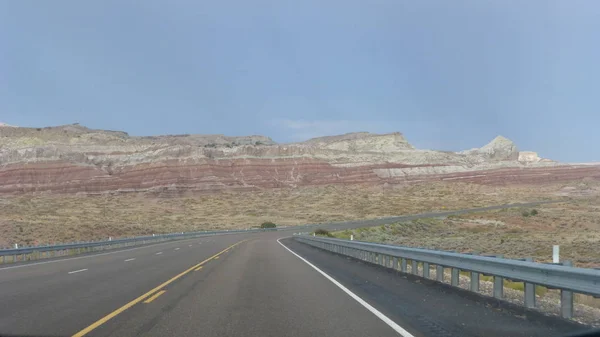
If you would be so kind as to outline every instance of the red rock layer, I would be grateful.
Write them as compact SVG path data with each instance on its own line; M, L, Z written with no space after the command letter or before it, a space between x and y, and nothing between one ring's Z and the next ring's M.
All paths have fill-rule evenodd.
M329 184L372 184L426 181L455 181L497 185L510 184L559 182L588 177L600 179L600 166L561 166L542 168L512 168L433 175L416 175L388 178L382 178L374 173L373 169L413 167L408 165L395 164L368 165L352 167L337 167L323 161L295 158L297 159L243 159L195 161L165 161L114 168L108 171L93 165L76 164L68 162L43 162L8 165L0 168L0 194L12 194L36 192L65 193L97 193L117 191L199 191L244 190L258 188L274 188L294 186L313 186Z

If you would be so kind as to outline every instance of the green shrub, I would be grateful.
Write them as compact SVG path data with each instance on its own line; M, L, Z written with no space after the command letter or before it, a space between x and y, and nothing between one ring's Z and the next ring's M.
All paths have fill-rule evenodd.
M523 217L529 217L530 215L531 214L527 211L523 211L522 214Z
M260 227L261 228L266 229L271 228L275 228L277 227L275 223L268 221L267 222L263 222Z
M323 229L318 229L314 231L315 235L331 237L335 237L327 230Z
M534 216L538 214L538 211L535 209L533 209L530 213L530 215Z

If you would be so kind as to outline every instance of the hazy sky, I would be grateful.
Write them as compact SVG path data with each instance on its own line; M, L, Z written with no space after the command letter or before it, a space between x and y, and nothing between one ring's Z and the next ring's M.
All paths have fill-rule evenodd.
M203 133L235 135L264 134L281 143L354 131L388 132L400 131L417 147L456 151L481 146L499 134L513 139L522 150L535 150L545 157L565 161L600 161L600 29L600 1L500 0L446 1L403 0L203 1L79 1L0 0L0 122L23 126L47 126L78 122L89 127L127 131L133 135Z

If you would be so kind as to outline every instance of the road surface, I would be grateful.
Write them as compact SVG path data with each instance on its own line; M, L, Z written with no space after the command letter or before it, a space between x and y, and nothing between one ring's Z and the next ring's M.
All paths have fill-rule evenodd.
M508 310L446 286L420 281L414 278L327 252L287 239L277 240L289 234L279 232L214 236L197 239L164 243L102 254L0 268L0 336L333 336L561 336L580 327L557 318L551 319L538 315Z

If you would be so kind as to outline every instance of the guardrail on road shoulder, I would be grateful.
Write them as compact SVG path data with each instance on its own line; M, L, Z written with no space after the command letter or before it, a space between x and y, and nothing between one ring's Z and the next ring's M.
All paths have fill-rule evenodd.
M422 264L423 277L429 278L431 264L436 266L436 277L437 281L443 282L444 268L451 268L451 285L458 286L460 270L471 272L471 281L470 290L477 292L479 288L479 275L493 276L493 293L496 298L503 298L503 291L504 279L525 283L524 291L525 301L525 307L535 308L535 285L561 290L561 315L566 318L573 318L573 293L580 293L600 297L600 270L572 267L569 262L562 265L540 263L494 257L455 253L442 251L337 239L306 236L294 236L297 241L326 250L401 271L407 273L407 265L410 260L412 274L418 275L418 265Z
M250 229L246 230L203 231L198 232L178 233L147 236L101 241L71 243L56 245L25 247L13 249L0 249L0 264L19 262L55 257L65 256L98 251L152 243L214 235L258 232L267 231L267 229Z

